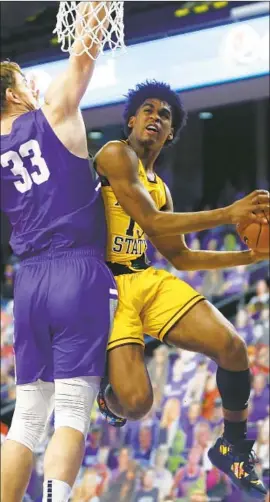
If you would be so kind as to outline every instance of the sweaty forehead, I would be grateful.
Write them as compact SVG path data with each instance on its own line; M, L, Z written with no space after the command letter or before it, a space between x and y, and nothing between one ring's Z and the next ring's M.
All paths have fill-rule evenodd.
M141 107L143 107L147 105L150 105L156 108L160 108L158 109L164 108L169 110L170 112L171 110L171 106L165 101L160 100L156 98L148 98L142 103Z

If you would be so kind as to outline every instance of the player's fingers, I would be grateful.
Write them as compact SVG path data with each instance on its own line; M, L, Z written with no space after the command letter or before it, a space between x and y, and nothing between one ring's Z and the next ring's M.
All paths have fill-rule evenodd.
M251 212L249 216L252 221L255 222L262 224L267 224L268 222L268 220L265 214L261 212Z
M270 204L270 198L269 194L259 194L252 198L252 204Z
M249 196L254 197L261 195L268 195L269 197L269 192L268 190L260 189L258 190L254 190L251 194L250 192Z
M269 215L270 209L269 204L258 204L255 208L254 210L256 213L259 212L266 213L264 214Z

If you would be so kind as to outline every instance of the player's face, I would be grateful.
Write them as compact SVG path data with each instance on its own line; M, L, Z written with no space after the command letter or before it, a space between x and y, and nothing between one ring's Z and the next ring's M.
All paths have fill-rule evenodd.
M14 95L15 103L25 106L26 109L30 111L36 109L38 106L38 94L34 87L34 85L30 82L28 82L24 75L16 72L16 87L14 90Z
M129 127L132 128L132 133L140 143L151 146L156 150L161 149L168 140L173 140L172 117L172 112L168 103L155 99L147 99L138 110L135 116L130 118Z

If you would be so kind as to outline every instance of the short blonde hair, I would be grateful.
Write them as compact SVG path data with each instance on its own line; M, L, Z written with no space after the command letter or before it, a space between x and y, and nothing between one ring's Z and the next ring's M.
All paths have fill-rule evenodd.
M0 86L1 88L1 113L3 113L6 109L7 104L6 101L6 90L9 88L14 88L16 85L16 81L15 77L16 73L23 75L22 71L20 67L17 63L7 60L0 63L1 71L0 70L1 78Z

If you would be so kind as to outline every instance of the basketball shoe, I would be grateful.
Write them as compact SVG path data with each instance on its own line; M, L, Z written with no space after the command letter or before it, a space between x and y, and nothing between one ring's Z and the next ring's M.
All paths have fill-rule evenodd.
M106 420L109 425L119 428L124 426L126 424L127 420L123 418L119 417L109 410L109 409L106 403L105 394L106 389L108 385L108 380L105 376L101 381L100 388L97 398L97 401L99 409L101 413Z
M215 444L208 452L208 456L213 465L225 473L238 488L252 496L252 500L265 500L265 496L267 491L263 483L259 478L255 470L255 464L259 462L253 450L252 449L255 441L246 439L240 441L234 445L230 444L225 438L221 437L217 439Z

